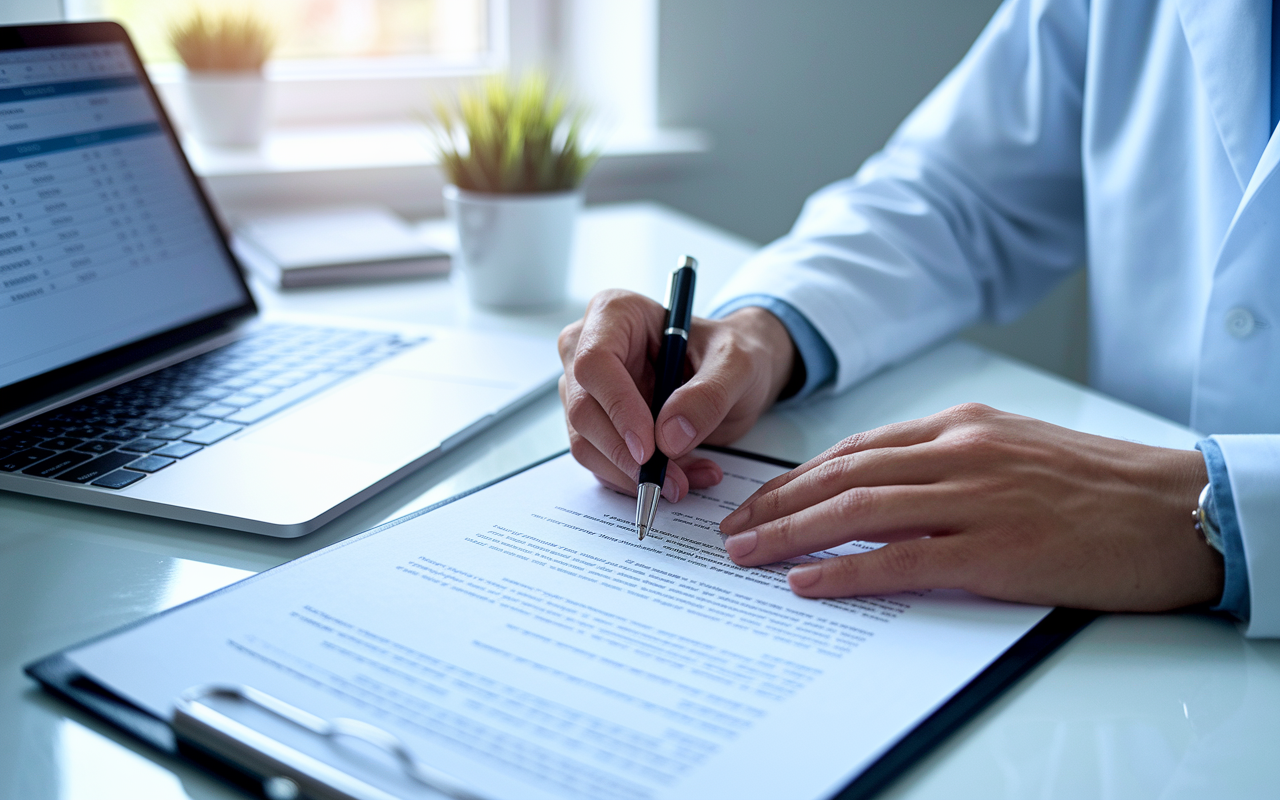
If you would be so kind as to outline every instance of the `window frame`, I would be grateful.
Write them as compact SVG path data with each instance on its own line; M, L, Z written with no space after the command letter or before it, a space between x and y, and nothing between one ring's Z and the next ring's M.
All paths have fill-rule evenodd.
M270 88L269 127L371 123L379 121L421 118L429 114L433 98L452 95L463 83L504 70L510 63L510 3L526 3L530 0L488 0L489 52L475 59L426 56L357 57L269 61L263 71ZM185 68L176 62L147 64L148 73L179 128L186 128L189 116L184 88ZM540 55L546 51L545 43L533 42ZM550 6L546 0L533 0L536 5Z

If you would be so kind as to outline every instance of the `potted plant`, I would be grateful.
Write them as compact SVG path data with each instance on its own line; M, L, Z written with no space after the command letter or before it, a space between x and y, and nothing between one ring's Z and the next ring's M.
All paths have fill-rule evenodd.
M224 146L255 146L261 141L266 125L267 85L263 75L263 66L273 47L275 37L270 27L261 19L248 12L242 14L223 12L216 15L197 10L184 21L173 25L169 32L171 43L187 69L185 85L194 136L203 143Z
M435 131L439 162L449 182L444 191L446 210L457 226L459 240L458 271L471 299L479 305L499 307L550 306L564 302L575 223L583 200L581 183L598 154L584 152L581 140L586 113L572 106L563 90L552 87L545 73L530 72L517 81L505 76L493 76L474 89L461 91L454 106L437 102Z

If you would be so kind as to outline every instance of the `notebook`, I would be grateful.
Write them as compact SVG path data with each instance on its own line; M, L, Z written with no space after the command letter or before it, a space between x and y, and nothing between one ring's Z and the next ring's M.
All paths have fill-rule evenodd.
M555 384L561 365L550 340L421 326L293 318L263 319L123 28L106 22L0 27L0 318L0 489L278 536L306 534L492 423Z
M447 274L451 265L449 252L429 242L410 225L387 208L370 205L352 205L260 214L243 219L237 226L232 248L243 264L280 289L363 281Z

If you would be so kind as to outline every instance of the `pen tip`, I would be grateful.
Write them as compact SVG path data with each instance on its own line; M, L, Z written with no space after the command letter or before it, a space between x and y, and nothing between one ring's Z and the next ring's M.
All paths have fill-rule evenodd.
M638 536L639 540L643 540L647 532L647 528L644 524L637 523L637 528Z

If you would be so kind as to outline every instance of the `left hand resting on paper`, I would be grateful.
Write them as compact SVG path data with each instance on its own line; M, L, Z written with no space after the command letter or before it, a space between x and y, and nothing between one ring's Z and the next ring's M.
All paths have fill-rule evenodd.
M1201 453L1152 447L1079 433L1039 421L972 404L852 436L809 462L765 484L721 524L730 558L743 567L769 564L855 540L890 543L881 549L792 569L789 579L794 592L807 597L834 597L937 588L958 588L1002 600L1118 611L1160 611L1217 600L1224 584L1221 557L1199 538L1190 517L1207 477Z

